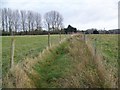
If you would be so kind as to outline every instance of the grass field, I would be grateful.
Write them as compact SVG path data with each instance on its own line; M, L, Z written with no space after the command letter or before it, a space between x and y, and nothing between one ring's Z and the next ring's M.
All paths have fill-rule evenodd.
M99 49L102 54L104 56L110 60L116 60L114 61L118 60L118 35L116 34L117 35L113 34L115 35L110 34L112 35L106 34L102 34L104 35L87 35L91 38L92 38L93 43L95 38L97 39L96 44L96 45L98 49L98 51ZM110 62L112 63L115 61L111 62L113 61Z
M98 50L99 54L102 54L104 62L106 65L107 70L108 69L112 68L114 70L112 72L116 73L117 76L118 68L118 54L119 56L118 51L118 35L116 34L117 35L113 34L115 35L110 34L112 35L108 34L104 34L102 35L88 35L89 39L90 37L93 44L95 42L94 39L96 38L97 39L96 42L97 52Z
M71 37L65 41L58 45L44 50L41 55L39 52L41 52L47 45L47 37L45 36L28 36L16 37L16 43L19 47L20 48L16 48L16 54L17 56L15 57L16 63L18 63L23 60L25 60L22 64L13 69L8 75L12 75L13 76L9 79L4 78L6 82L4 82L7 86L5 87L36 87L41 88L39 87L46 88L44 87L55 88L53 87L62 88L60 87L75 88L73 87L80 88L92 87L101 88L99 87L106 88L110 88L117 87L118 83L117 84L118 76L118 62L117 64L118 56L118 35L107 35L103 34L105 35L87 35L91 44L93 48L94 46L94 39L97 38L96 45L98 54L102 55L103 59L97 60L97 58L93 58L92 54L90 50L84 41L82 35L79 35ZM3 37L2 45L4 45L2 50L4 63L3 71L6 72L5 65L7 69L9 63L7 59L10 56L6 57L8 54L9 56L7 49L11 45L6 43L11 41L9 37ZM51 41L53 45L54 44L59 42L59 36L55 36L57 35L51 37L53 41ZM19 57L19 53L23 54ZM66 36L62 36L63 38Z
M48 39L47 35L38 36L40 35L36 36L15 36L15 54L14 59L15 63L21 62L21 61L25 59L23 58L30 57L34 57L38 55L39 53L40 52L45 48L47 47L48 43L47 41ZM3 74L8 71L8 70L10 66L10 55L11 41L11 37L9 36L3 36L2 39L2 60L3 70ZM51 45L54 44L58 44L60 40L59 35L51 35L50 39ZM65 35L62 35L62 38L65 38Z
M118 56L120 53L118 51L118 35L116 34L104 34L100 35L101 34L97 35L87 35L90 39L91 43L92 41L93 47L95 43L96 42L96 45L97 53L102 56L102 60L103 64L104 65L108 75L112 76L110 77L112 81L110 82L116 82L117 84L119 83L115 80L118 80L118 67L119 69L118 60ZM95 40L96 37L96 41Z

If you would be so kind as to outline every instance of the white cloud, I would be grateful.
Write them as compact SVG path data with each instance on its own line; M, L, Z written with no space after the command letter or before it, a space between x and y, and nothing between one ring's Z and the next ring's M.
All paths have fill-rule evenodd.
M32 0L34 1L28 0L2 0L1 4L2 8L7 7L14 9L20 9L31 10L39 12L40 12L43 16L45 12L52 10L56 10L60 12L63 16L64 18L64 22L66 28L68 24L70 24L80 29L95 28L101 29L104 28L108 29L119 28L117 27L118 21L118 11L117 13L118 5L118 0Z

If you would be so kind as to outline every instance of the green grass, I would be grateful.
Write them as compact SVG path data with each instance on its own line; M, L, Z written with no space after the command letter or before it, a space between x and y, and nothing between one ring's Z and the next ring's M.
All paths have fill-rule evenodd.
M91 39L92 37L92 41L94 44L94 39L96 38L97 39L96 43L97 49L98 52L102 54L107 64L109 64L115 67L117 67L116 63L117 65L118 55L118 35L116 34L117 35L113 34L115 35L109 34L104 34L102 35L88 35Z
M45 57L44 61L41 61L35 65L34 69L39 73L40 77L40 81L37 81L36 83L36 87L42 87L40 88L51 87L49 88L53 87L51 88L55 87L59 87L59 83L55 82L60 78L65 77L67 70L73 69L72 68L72 61L69 55L68 56L68 51L66 50L69 50L65 47L68 47L68 43L67 42L60 45L60 46L50 51L52 52L48 55L46 55L46 59Z
M118 56L120 53L118 53L118 35L116 34L100 34L98 35L88 35L88 37L90 37L92 42L94 43L94 39L96 38L97 39L96 43L97 49L98 54L101 54L103 56L103 60L107 71L112 74L114 78L117 78L118 76Z
M94 42L94 38L98 38L96 43L98 52L103 55L103 61L102 59L94 58L93 57L92 53L86 44L82 39L82 35L77 35L72 37L71 37L64 42L58 45L45 50L41 55L36 55L40 53L47 45L47 37L45 36L19 37L15 37L19 39L17 41L21 40L17 45L21 46L24 45L28 46L25 48L23 48L21 52L18 51L17 54L26 51L28 54L20 58L20 59L17 56L16 63L17 63L22 60L21 58L30 57L26 60L32 60L30 65L25 63L27 68L28 67L29 67L28 71L24 72L22 75L21 79L24 79L25 75L24 76L25 72L36 87L43 88L56 88L65 87L69 88L76 87L82 88L91 87L103 87L101 88L108 87L117 87L117 68L118 70L117 61L118 55L117 51L118 47L118 42L117 35L88 35L88 37L92 40L90 40L93 44ZM50 37L52 38L51 40L52 44L57 43L58 43L59 39L57 35ZM112 73L108 73L107 70L112 70ZM6 41L11 38L5 37L2 38L8 38ZM33 73L30 74L30 73L33 69ZM19 78L19 73L18 76L14 76ZM37 63L32 63L34 61ZM6 62L9 64L7 60ZM30 82L26 82L24 83L28 83ZM27 38L27 40L24 39ZM29 41L30 45L28 43ZM19 82L22 83L22 82L23 81ZM32 51L30 50L33 49ZM105 68L104 66L105 63Z
M117 75L116 73L107 73L107 72L101 64L102 61L97 63L97 65L95 61L97 61L97 60L93 60L93 57L91 53L88 49L84 42L80 40L81 36L77 36L75 37L69 38L66 42L62 44L58 47L52 50L50 50L50 52L45 58L35 65L34 69L39 73L39 75L40 79L35 81L36 87L46 88L45 87L49 88L72 87L84 87L82 88L89 87L111 87L113 86L110 84L114 83L115 85L115 82L111 80L114 78L106 78L106 76L113 75L113 74L116 76L114 77L115 79ZM93 35L95 36L91 36L91 38L95 38L99 36ZM99 46L99 43L101 43L97 41L97 46ZM115 68L113 66L107 70ZM108 67L109 63L105 62ZM97 66L98 65L102 67L97 67ZM109 80L109 81L106 81L106 79ZM104 44L102 47L104 48ZM60 81L61 79L62 77L62 81ZM109 37L104 36L107 38ZM115 88L116 86L113 85ZM101 36L100 39L102 39ZM112 82L109 82L110 80ZM104 43L106 42L105 40ZM111 44L110 42L109 44ZM109 62L111 62L110 60ZM114 63L116 63L115 61Z
M48 39L47 35L38 35L36 36L15 36L15 54L14 59L15 63L21 62L23 60L27 57L36 57L39 53L40 52L48 45L47 41ZM11 41L11 37L9 36L3 36L2 39L2 56L3 74L8 71L8 70L10 66L10 53ZM59 39L59 35L51 35L50 40L50 41L52 45L54 44L58 44L60 40ZM62 38L66 37L64 36L66 35L62 35Z

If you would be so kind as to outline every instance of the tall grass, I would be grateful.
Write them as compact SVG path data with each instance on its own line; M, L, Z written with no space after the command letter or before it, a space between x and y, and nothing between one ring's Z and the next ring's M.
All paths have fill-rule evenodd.
M101 54L97 53L95 57L94 54L94 48L91 40L87 39L89 41L85 42L84 40L82 36L83 35L75 35L71 37L70 37L59 44L58 45L54 45L48 48L48 47L42 51L39 55L33 58L27 57L29 58L24 59L22 62L15 66L15 68L11 69L7 75L4 80L4 87L28 87L47 88L93 88L117 88L116 79L111 72L110 74L108 69L107 71L106 65Z
M18 62L22 62L22 59L23 61L26 57L30 57L32 58L37 56L38 54L39 56L39 52L43 52L41 51L46 48L48 44L47 41L47 35L39 35L41 36L37 35L35 36L29 35L31 36L15 36L15 50L14 54L15 52L14 60L15 64L20 63ZM8 71L10 67L10 56L11 40L11 36L5 36L1 37L2 39L1 43L2 45L2 60L1 58L2 62L2 67L3 75L5 75ZM51 35L50 39L51 45L53 45L59 42L59 35ZM66 36L62 35L62 39L66 38L64 37Z
M118 57L113 58L115 57L113 56L114 57L108 56L112 58L111 59L107 59L106 57L106 60L104 55L107 54L109 54L103 50L106 49L108 49L114 52L111 52L111 54L113 53L117 55L118 54L115 49L112 49L114 47L112 46L117 47L117 40L114 42L113 38L114 39L117 39L117 35L116 36L114 35L93 35L89 36L88 34L87 42L86 40L87 45L93 56L94 62L95 65L96 63L97 74L98 72L99 78L101 83L103 83L103 87L115 88L118 87L118 76L117 71L118 73L117 69L118 69L116 60L114 59ZM94 39L97 38L96 47L96 55L94 51L95 47L94 48L93 43L95 43ZM104 43L107 43L109 46L106 48L105 49ZM112 62L114 61L114 63L113 64L109 64ZM110 62L105 62L107 60ZM108 41L109 39L109 43ZM110 48L111 46L112 48Z

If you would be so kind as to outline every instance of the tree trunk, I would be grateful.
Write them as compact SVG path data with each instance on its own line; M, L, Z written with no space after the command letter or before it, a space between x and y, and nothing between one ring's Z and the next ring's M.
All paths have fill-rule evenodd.
M30 31L30 22L28 26L29 28L29 33Z

